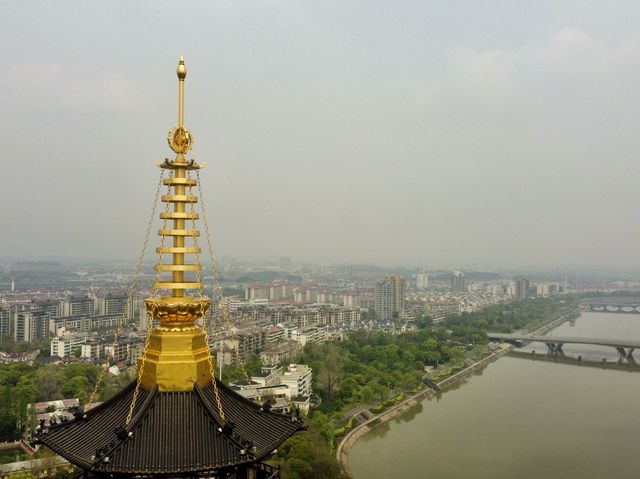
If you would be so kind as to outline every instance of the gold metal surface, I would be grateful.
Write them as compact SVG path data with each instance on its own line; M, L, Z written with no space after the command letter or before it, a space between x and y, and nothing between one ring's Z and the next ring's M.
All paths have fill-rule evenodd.
M192 170L198 170L204 168L204 163L196 163L195 160L181 161L172 161L165 159L164 163L158 163L155 165L163 169L175 170L179 168L189 171Z
M143 359L138 362L138 370L142 372L141 379L141 386L151 390L157 383L160 391L185 391L193 389L194 385L204 386L210 383L212 379L209 367L209 351L205 335L199 328L166 330L169 328L160 327L150 334L148 346Z
M162 229L158 231L158 235L171 236L199 236L200 234L199 230L172 229L166 230Z
M169 145L174 152L184 154L191 150L194 141L191 132L187 129L181 126L179 126L169 131L168 137L167 138Z
M164 202L169 202L182 203L186 202L191 203L196 203L198 200L197 196L193 195L185 195L179 192L180 186L185 187L182 185L176 185L176 194L168 195L163 195L160 199ZM181 170L176 170L179 171Z
M201 247L157 247L156 252L160 254L165 253L177 253L196 254L201 252Z
M184 126L184 81L186 77L186 68L181 57L177 70L179 82L178 125L170 131L168 139L169 145L176 154L174 161L166 160L157 166L173 172L171 176L162 181L169 191L160 198L166 205L166 210L159 216L165 222L158 232L162 243L155 249L159 255L154 286L154 295L145 301L146 310L160 325L149 334L144 354L138 362L139 386L151 388L158 384L160 391L181 391L193 389L194 384L205 385L212 381L212 359L209 352L205 333L196 325L196 321L203 317L211 305L210 299L202 295L203 284L200 280L202 267L199 262L200 248L196 242L200 232L194 222L200 217L193 209L193 204L198 202L198 197L190 194L192 187L197 186L199 181L188 177L187 172L203 167L184 156L193 146L193 136ZM198 290L199 297L185 296L185 290ZM158 290L170 290L170 296L157 296ZM163 263L163 254L170 254L171 263ZM165 245L165 238L172 238L172 244ZM195 262L190 261L189 255L195 255ZM184 207L190 203L190 212ZM186 221L191 222L186 228Z
M181 282L175 281L160 281L162 282L157 282L153 285L159 289L169 289L176 290L193 289L197 289L201 286L202 282L189 282L185 281ZM175 276L177 272L174 270L173 275ZM175 299L175 295L171 296Z
M183 265L163 264L158 264L154 266L156 271L193 271L202 270L202 266L199 264L187 264Z
M147 311L157 320L173 323L180 322L182 323L189 322L193 323L203 315L208 309L211 303L210 298L183 297L178 300L172 297L160 297L145 300L145 306Z
M195 220L199 219L199 214L194 212L182 212L178 213L174 212L166 212L160 213L160 219L182 219Z
M196 186L197 184L197 180L188 178L177 178L173 177L175 178L168 178L163 180L163 184L166 186L171 186L181 184L191 186Z

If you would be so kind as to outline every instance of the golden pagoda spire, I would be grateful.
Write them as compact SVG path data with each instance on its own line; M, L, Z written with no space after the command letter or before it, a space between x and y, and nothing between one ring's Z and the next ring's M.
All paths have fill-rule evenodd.
M138 365L142 387L151 388L157 384L161 391L180 391L192 389L194 384L205 385L212 381L209 351L205 335L195 322L205 314L211 303L210 299L202 295L201 268L199 261L200 248L197 242L200 232L194 227L199 215L192 209L198 198L190 191L199 184L196 179L190 177L190 172L203 167L192 160L187 161L184 155L193 147L193 136L184 126L184 85L187 71L182 56L177 69L179 84L178 126L169 131L168 139L169 146L177 154L173 161L167 160L158 166L172 173L162 181L170 191L161 197L167 209L159 215L165 224L158 232L162 243L156 250L160 258L156 267L156 279L153 297L144 301L147 311L160 325L150 334L146 350ZM171 254L171 263L163 263L163 254ZM187 290L196 290L198 296L184 295ZM161 290L170 291L170 295L157 295ZM194 261L188 263L186 255L194 255ZM167 228L169 220L174 224ZM187 220L192 227L186 227ZM165 245L168 239L170 246Z

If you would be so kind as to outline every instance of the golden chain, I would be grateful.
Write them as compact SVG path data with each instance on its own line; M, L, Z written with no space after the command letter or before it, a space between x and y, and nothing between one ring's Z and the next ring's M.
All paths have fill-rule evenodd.
M239 364L247 382L248 387L254 393L258 403L262 403L262 398L258 391L254 388L251 380L246 370L245 364L239 352L239 342L234 332L229 316L229 312L224 300L219 274L216 263L214 253L210 232L207 219L200 177L199 170L196 170L197 181L205 230L212 269L214 274L214 285L219 307L221 308L224 321L228 331L231 335L233 341L238 345L235 349L237 363Z
M127 428L131 422L141 386L145 364L146 364L146 358L154 317L151 315L148 321L142 358L140 369L137 376L136 385L130 406L128 414L125 421L125 428ZM157 306L156 302L158 289L157 287L160 277L160 269L156 268L155 280L152 292L152 299L156 308ZM163 250L165 243L165 236L161 234L160 241L160 247L158 250L158 264L163 264ZM167 221L166 214L165 214L162 229L166 229ZM169 202L166 202L165 207L165 213L169 212ZM173 179L173 171L171 171L169 175L169 180ZM167 185L167 194L170 194L171 186ZM156 203L157 201L157 194L156 196Z
M207 330L206 317L206 313L204 308L203 293L203 276L200 269L196 269L196 280L199 284L198 293L200 299L200 303L202 323L202 330L205 336L205 341L207 346L209 370L211 375L215 398L221 422L225 423L225 417L222 404L218 390L217 383L209 341L209 335ZM196 264L200 265L200 255L198 252L199 246L197 236L193 236L193 241L195 248L195 260ZM194 230L197 229L195 221L195 212L194 205L192 202L190 205L192 226ZM188 195L192 195L192 185L190 183ZM187 172L187 178L191 178L190 172Z
M160 192L164 172L161 170L160 176L150 217L147 225L144 242L138 258L133 279L129 288L124 310L117 324L116 333L112 343L110 352L107 356L105 364L97 378L95 386L88 400L88 404L94 403L98 390L108 370L111 359L115 354L115 350L122 330L122 327L126 320L132 299L132 295L138 281L142 264L148 243L150 232L153 222Z

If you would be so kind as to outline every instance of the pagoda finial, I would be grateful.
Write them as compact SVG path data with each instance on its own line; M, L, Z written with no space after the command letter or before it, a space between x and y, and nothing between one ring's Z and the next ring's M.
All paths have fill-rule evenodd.
M170 147L173 151L177 153L176 161L180 162L185 160L184 159L183 155L189 151L192 147L193 141L193 137L190 131L184 127L184 85L187 72L183 57L181 55L177 69L177 74L179 82L178 126L170 131L167 139Z
M177 68L177 75L180 81L184 81L186 77L186 69L184 61L184 58L181 56L179 60L179 64Z
M209 353L204 334L194 323L205 314L211 303L210 299L203 296L202 267L199 261L200 248L197 239L200 235L196 222L199 217L193 206L199 199L191 191L199 186L197 179L190 176L191 171L198 170L203 166L191 160L186 162L185 155L192 147L192 135L184 125L184 81L186 77L186 67L181 56L177 69L179 84L179 124L169 132L168 143L177 156L174 161L165 160L159 167L172 171L171 176L162 181L170 190L160 199L167 204L166 210L160 214L164 227L157 233L162 237L161 244L156 250L159 254L159 259L153 297L145 300L146 309L152 317L160 323L158 328L151 333L149 346L140 364L143 387L149 388L157 384L161 391L191 390L195 384L206 385L212 380L209 364ZM171 260L164 263L164 253L170 254ZM171 294L157 295L160 289ZM188 255L194 255L193 261L188 261ZM187 294L189 290L196 291L196 295Z

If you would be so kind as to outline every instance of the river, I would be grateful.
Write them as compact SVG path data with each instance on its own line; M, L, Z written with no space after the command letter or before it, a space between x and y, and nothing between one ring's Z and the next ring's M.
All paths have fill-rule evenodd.
M526 359L506 356L500 359L454 388L407 411L390 422L377 426L354 445L349 455L349 465L353 479L399 478L404 477L431 479L532 478L597 479L612 477L638 477L640 470L640 373ZM583 313L573 324L565 323L551 331L551 335L640 339L640 314ZM583 360L616 361L619 355L614 348L565 344L565 355L582 355ZM527 347L538 354L546 352L546 345L533 343ZM640 363L640 350L634 355Z

